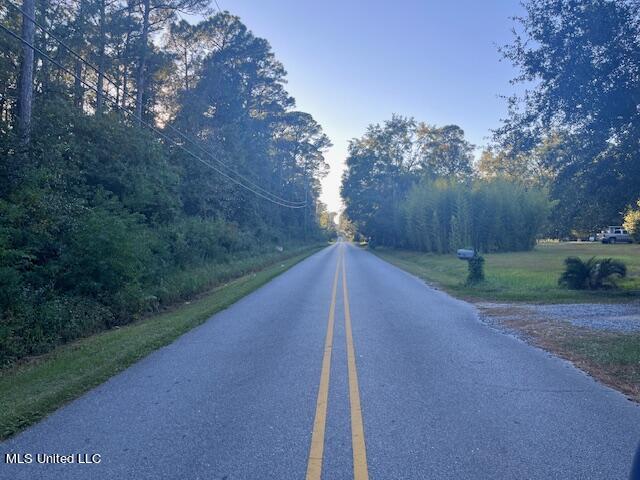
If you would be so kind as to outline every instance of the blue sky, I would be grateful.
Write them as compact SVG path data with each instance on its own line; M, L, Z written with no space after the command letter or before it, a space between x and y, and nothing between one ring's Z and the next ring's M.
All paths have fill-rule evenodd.
M303 0L217 0L221 8L239 16L256 35L267 39L288 73L288 90L296 98L297 108L310 113L319 121L335 146L326 155L332 171L323 182L323 200L333 212L340 210L339 186L349 139L363 135L368 124L381 122L397 113L438 125L456 123L464 129L469 140L479 146L486 144L491 128L497 127L506 110L506 102L497 95L512 93L514 88L508 82L516 73L508 62L500 60L496 47L510 41L513 22L508 18L523 11L517 0L464 1L400 0L386 2L374 0L329 0L314 2Z

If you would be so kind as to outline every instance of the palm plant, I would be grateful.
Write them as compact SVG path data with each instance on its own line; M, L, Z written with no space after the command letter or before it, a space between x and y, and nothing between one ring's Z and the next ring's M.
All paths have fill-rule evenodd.
M590 273L590 289L599 289L607 286L616 287L614 277L624 278L627 272L626 266L623 262L609 258L605 258L595 264Z
M626 265L620 261L609 258L599 259L592 257L586 261L576 257L569 257L565 259L565 270L557 283L571 289L590 289L594 290L609 287L616 287L614 277L622 278L626 276Z
M588 288L589 273L595 257L593 257L585 262L583 262L579 257L569 257L564 260L565 266L565 270L562 274L558 282L561 285L563 285L570 289L584 289Z

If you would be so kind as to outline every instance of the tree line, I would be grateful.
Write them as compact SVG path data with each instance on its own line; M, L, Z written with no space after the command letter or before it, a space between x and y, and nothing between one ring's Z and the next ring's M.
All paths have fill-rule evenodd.
M515 19L514 40L500 49L505 59L512 62L520 73L513 81L527 85L525 92L509 98L507 119L495 133L493 149L486 156L484 165L491 174L506 176L514 181L546 185L555 204L551 214L548 234L563 237L573 233L579 236L595 231L607 225L621 225L626 211L635 206L640 197L640 4L634 0L593 0L586 2L563 0L529 0L524 3L525 14Z
M635 230L640 183L640 4L634 0L577 2L570 0L529 0L523 3L525 15L515 18L514 41L500 48L501 54L519 70L514 82L526 84L525 92L508 98L508 115L478 159L474 162L473 149L457 125L436 127L397 115L382 125L371 125L363 137L351 141L342 188L347 214L363 234L382 244L443 252L466 245L493 252L531 248L537 235L555 238L586 237L608 225L625 225Z
M325 238L318 220L328 226L326 207L319 202L320 180L327 170L323 153L331 143L310 114L295 109L295 102L285 89L286 71L274 55L267 40L254 36L238 17L226 12L210 12L205 0L45 0L24 2L0 9L0 23L17 36L0 33L0 317L0 363L6 364L26 355L42 353L61 342L133 320L140 315L182 299L277 257L276 246L289 249ZM198 14L202 20L193 24L179 20L178 13Z
M533 247L537 234L545 222L550 206L546 193L537 187L525 186L499 178L482 179L473 166L473 147L464 137L464 133L460 127L453 125L437 127L400 116L395 116L384 124L370 126L364 136L351 142L341 191L346 205L345 215L356 224L358 231L369 239L371 245L384 245L445 254L460 248L470 247L484 252L526 250Z

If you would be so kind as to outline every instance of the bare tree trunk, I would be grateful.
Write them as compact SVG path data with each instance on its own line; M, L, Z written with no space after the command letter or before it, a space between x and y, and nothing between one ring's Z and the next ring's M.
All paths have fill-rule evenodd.
M7 111L6 106L6 102L5 98L6 98L4 94L3 94L1 95L0 96L0 121L5 122L6 122L7 117L6 112Z
M83 99L84 95L83 86L81 81L83 72L83 65L81 61L77 60L74 66L74 73L75 77L74 82L74 104L76 108L81 109L83 108Z
M187 48L185 45L184 52L185 73L185 91L188 92L189 90L189 72L188 57L188 53Z
M127 99L129 95L128 88L128 68L126 64L124 64L123 67L123 84L122 107L125 108L127 107Z
M143 26L141 40L141 50L140 52L138 69L136 81L137 85L136 104L136 116L139 122L142 120L143 105L145 88L145 75L148 47L148 42L149 32L150 0L144 0L143 3L144 8L143 17Z
M304 182L305 208L303 209L304 219L304 241L307 242L308 214L309 207L308 204L308 186L309 188L307 173L306 163L305 162L304 173Z
M51 80L52 73L51 64L47 61L41 58L40 67L37 68L38 64L37 63L34 75L35 80L34 85L38 86L38 78L40 78L40 88L42 93L45 94L49 92L51 87L52 79ZM41 16L41 23L46 27L48 27L47 22L49 7L48 0L40 0L39 5ZM39 38L40 42L39 48L46 53L48 52L48 34L43 31Z
M83 63L79 60L75 60L74 71L75 76L74 83L74 105L79 109L83 109L84 97L84 90L82 82L83 68ZM80 0L79 9L75 23L75 46L79 52L82 52L84 28L84 7L85 3L84 0Z
M98 57L98 68L96 90L96 112L99 116L102 113L104 100L104 83L105 53L105 45L106 41L105 24L106 20L105 15L105 1L101 0L99 6L99 34Z
M22 59L20 71L18 109L18 126L21 142L24 144L28 144L30 140L31 128L31 120L33 96L34 49L27 45L23 45L22 52ZM22 7L26 15L23 15L22 22L22 36L23 40L33 45L35 38L35 27L34 22L25 17L35 18L35 0L23 0Z
M115 71L117 71L116 72L113 77L114 78L115 94L115 100L114 102L115 106L121 105L120 104L121 82L120 72L120 68L119 65Z

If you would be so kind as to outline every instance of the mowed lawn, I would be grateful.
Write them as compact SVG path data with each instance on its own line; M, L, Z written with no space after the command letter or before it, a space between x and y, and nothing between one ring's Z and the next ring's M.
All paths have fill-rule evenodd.
M640 299L640 244L631 244L607 245L599 243L577 242L555 243L540 243L531 251L527 252L492 254L485 254L485 271L486 281L476 286L466 286L467 262L457 259L455 255L441 255L399 250L377 249L373 251L382 258L454 294L470 299L494 301L519 301L539 303L574 302L615 302ZM570 256L575 256L585 259L595 256L600 257L610 257L624 262L628 268L627 278L618 282L619 289L593 292L589 291L572 291L558 285L558 280L564 268L564 259Z

